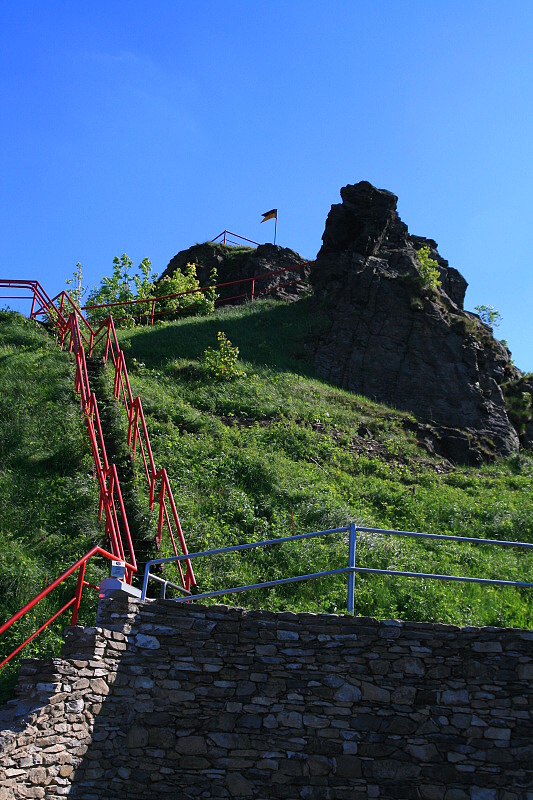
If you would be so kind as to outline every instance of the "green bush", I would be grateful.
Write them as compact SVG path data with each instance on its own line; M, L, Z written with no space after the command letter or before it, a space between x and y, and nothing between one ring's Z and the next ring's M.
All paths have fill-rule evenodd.
M429 257L430 248L427 246L421 248L417 253L417 257L419 264L418 270L420 275L423 288L433 291L437 291L441 286L440 274L437 261Z
M227 380L244 374L237 364L239 353L239 348L233 345L224 333L220 331L217 333L218 349L214 349L209 347L204 351L203 360L203 366L207 373L216 378Z
M500 313L491 305L477 305L475 308L483 323L492 327L497 327L501 324L502 318Z

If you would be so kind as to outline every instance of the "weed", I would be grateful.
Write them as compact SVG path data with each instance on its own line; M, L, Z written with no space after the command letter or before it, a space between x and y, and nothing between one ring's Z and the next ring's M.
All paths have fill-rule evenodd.
M219 380L226 380L241 376L245 376L245 374L239 367L237 363L239 354L239 347L233 346L223 331L218 331L217 335L218 345L218 349L206 348L203 355L202 364L207 374Z

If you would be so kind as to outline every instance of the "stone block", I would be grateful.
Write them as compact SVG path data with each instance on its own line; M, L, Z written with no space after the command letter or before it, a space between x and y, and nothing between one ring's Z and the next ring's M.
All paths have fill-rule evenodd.
M430 743L429 744L419 745L412 744L407 746L406 751L414 758L420 761L429 762L438 760L440 754L434 744Z
M439 702L443 705L467 705L470 699L469 692L465 689L455 690L452 689L448 690L444 690L439 693Z
M276 634L279 641L295 641L299 640L299 632L292 630L279 629Z
M154 650L160 649L160 643L156 637L148 635L142 634L137 634L135 637L135 645L141 649Z
M410 656L406 656L397 660L394 664L394 669L407 675L415 675L420 677L425 675L426 669L424 662L421 658Z
M511 736L511 730L507 728L487 727L484 731L484 736L488 739L496 740L501 741L509 741Z
M142 748L147 746L149 739L148 729L140 725L135 724L127 731L126 742L126 746L131 749Z
M477 641L472 643L472 649L474 652L485 653L498 653L502 652L502 647L501 642L497 641Z
M361 759L354 755L342 755L335 757L335 772L339 777L352 778L360 778L362 774Z
M177 740L175 747L177 753L190 755L199 755L207 753L207 747L205 739L203 736L190 736L188 737L182 737Z
M42 784L43 786L47 776L47 772L44 767L37 767L28 771L28 777L31 783L32 784L41 786Z
M278 723L280 727L293 728L301 728L303 720L302 714L295 711L288 712L284 711L277 714Z
M250 797L254 796L254 784L241 775L239 772L231 772L227 774L226 785L231 797Z
M525 681L533 681L533 663L529 663L527 664L523 664L519 665L517 671L519 679Z
M336 701L342 703L352 703L359 702L363 696L360 688L348 683L343 683L337 690L334 695Z
M84 708L84 702L81 698L74 700L70 701L65 704L65 712L69 714L78 714L82 712Z
M444 786L432 785L434 786L428 785L430 786L420 786L420 793L422 800L444 800L446 790Z
M390 703L391 695L390 691L370 683L362 683L362 692L363 700L367 703Z

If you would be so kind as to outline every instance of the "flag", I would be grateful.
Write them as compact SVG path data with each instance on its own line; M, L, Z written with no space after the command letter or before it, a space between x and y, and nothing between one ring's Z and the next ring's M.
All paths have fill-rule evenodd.
M261 221L261 223L268 220L273 219L277 219L277 209L272 209L272 210L265 212L262 214L263 218Z

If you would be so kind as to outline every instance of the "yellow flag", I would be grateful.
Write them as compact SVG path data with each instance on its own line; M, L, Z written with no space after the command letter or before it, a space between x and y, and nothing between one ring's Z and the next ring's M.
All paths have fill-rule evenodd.
M272 209L272 210L265 212L262 214L263 218L261 221L261 223L268 220L273 219L277 219L277 209Z

